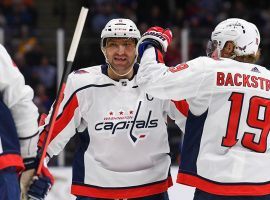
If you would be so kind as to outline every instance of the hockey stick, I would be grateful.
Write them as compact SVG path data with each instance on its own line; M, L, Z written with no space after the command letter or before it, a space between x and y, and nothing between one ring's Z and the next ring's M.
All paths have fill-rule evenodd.
M39 162L38 167L36 171L36 175L40 175L43 164L46 154L48 146L54 127L59 108L61 102L63 98L63 95L67 79L69 74L70 74L72 66L77 49L82 32L86 19L88 11L88 8L82 7L80 13L77 23L76 27L71 44L67 58L67 63L61 78L59 89L54 105L48 126L49 129L47 133L43 142L43 145L40 152L42 152L38 155L39 157Z

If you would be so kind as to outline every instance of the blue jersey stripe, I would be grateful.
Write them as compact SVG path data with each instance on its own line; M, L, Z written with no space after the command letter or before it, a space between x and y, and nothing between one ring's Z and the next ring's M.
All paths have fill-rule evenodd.
M73 174L72 181L75 182L84 183L85 171L85 166L84 155L90 143L90 136L88 132L88 129L87 129L83 132L78 134L80 139L80 144L79 144L74 157L72 171L73 169ZM87 165L88 169L92 167Z
M197 159L199 152L202 134L203 134L203 130L205 122L208 112L208 110L199 116L195 116L191 111L189 111L186 123L184 139L183 144L181 151L181 155L180 170L191 172L195 174L197 174L197 167L196 165Z
M13 119L12 115L9 109L4 103L1 99L0 102L0 135L3 152L4 154L7 153L15 153L20 154L20 146L17 132L14 120Z

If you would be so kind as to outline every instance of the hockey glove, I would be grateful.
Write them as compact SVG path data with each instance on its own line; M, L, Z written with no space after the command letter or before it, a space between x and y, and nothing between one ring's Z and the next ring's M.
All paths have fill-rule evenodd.
M137 45L137 52L139 56L140 57L141 57L143 53L149 45L159 49L163 53L167 51L167 48L170 43L171 43L172 39L172 33L170 29L164 29L160 27L156 26L148 29L142 36Z
M28 191L28 196L30 200L44 200L51 188L54 183L54 179L52 175L49 171L47 167L43 165L41 170L41 174L40 176L36 176L32 179L33 181L31 185L30 184L30 188Z

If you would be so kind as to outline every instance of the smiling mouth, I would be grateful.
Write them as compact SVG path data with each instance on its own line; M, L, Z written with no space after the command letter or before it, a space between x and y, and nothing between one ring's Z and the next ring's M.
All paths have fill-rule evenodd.
M126 58L113 58L117 61L126 61Z

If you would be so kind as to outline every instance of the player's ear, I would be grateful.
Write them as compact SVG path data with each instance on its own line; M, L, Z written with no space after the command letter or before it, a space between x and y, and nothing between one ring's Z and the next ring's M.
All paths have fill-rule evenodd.
M225 45L221 52L221 56L227 58L232 56L233 55L235 46L233 42L231 41L227 41Z

